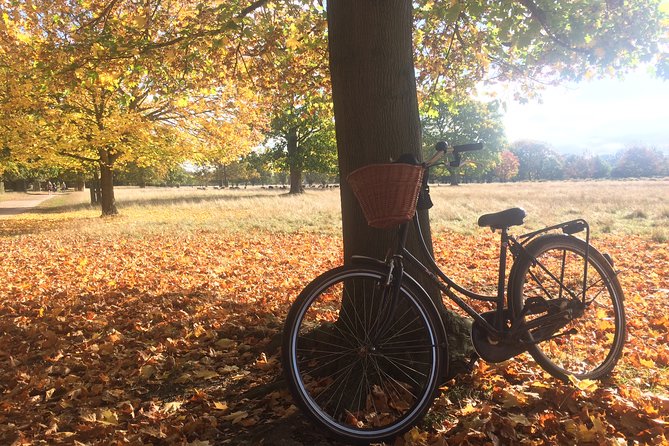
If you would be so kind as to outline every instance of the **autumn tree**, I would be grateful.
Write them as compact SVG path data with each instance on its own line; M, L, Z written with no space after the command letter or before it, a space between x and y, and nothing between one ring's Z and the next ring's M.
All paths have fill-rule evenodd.
M10 153L9 149L5 148L0 149L0 193L5 193L5 184L4 182L6 173L13 167L10 163L9 157Z
M336 152L333 115L330 102L320 99L311 103L290 106L284 113L278 114L271 123L272 130L269 134L268 146L276 167L289 172L290 194L298 194L303 192L303 176L306 171L332 173L336 168Z
M669 161L663 153L656 149L642 146L643 147L630 147L620 152L615 166L611 172L611 176L618 178L639 177L649 177L669 174L668 163Z
M452 144L464 144L472 142L478 142L483 143L485 150L466 155L466 161L459 167L446 167L452 185L458 185L461 174L471 177L480 177L489 172L499 163L499 152L507 147L499 101L482 102L467 96L444 96L435 94L423 100L422 125L424 154L431 154L437 141L446 141ZM441 169L436 168L434 174L439 175Z
M512 153L517 157L519 164L517 179L531 181L551 179L561 179L563 174L562 171L562 158L544 142L528 140L523 140L514 142L511 147Z
M496 177L503 182L509 181L517 176L519 169L519 160L512 152L508 150L503 150L499 155L500 158L499 163L495 168L494 171Z
M290 194L301 194L304 174L307 170L318 171L331 171L336 164L335 158L334 127L327 53L325 11L321 4L310 2L290 2L280 8L262 8L256 15L256 27L272 30L262 47L267 60L251 70L256 70L257 86L268 92L270 105L267 111L271 118L271 125L265 146L271 152L274 167L289 173Z
M144 4L98 1L83 3L59 2L11 2L4 6L2 38L10 43L30 64L31 71L15 68L24 77L21 88L6 89L8 97L28 97L23 116L30 126L13 127L8 130L15 133L11 147L13 156L28 159L37 155L54 163L92 163L98 167L102 186L102 215L117 214L113 189L113 171L129 161L143 167L167 160L177 163L185 158L212 156L211 152L223 148L228 156L250 150L260 139L261 121L257 98L235 75L237 58L234 49L237 45L225 40L239 33L245 13L242 7L208 6L200 2L148 2Z
M598 155L581 155L571 154L565 156L563 160L563 170L565 178L605 178L610 174L611 168L609 164Z

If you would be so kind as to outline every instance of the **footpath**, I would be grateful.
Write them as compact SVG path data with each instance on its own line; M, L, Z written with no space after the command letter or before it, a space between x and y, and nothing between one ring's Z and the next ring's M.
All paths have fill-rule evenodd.
M7 218L27 211L37 206L43 202L56 196L52 194L36 194L24 195L19 199L15 199L0 201L0 219Z

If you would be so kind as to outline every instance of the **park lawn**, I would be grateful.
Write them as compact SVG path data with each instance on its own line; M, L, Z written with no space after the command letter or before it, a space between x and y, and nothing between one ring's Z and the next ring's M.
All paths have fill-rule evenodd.
M275 383L280 373L277 342L288 305L311 278L342 262L337 190L311 190L298 197L259 188L240 190L149 189L117 188L120 216L103 220L86 202L85 192L56 197L31 213L0 221L0 341L0 444L216 444L272 444L277 435L291 436L298 444L327 444L298 415L283 385ZM669 253L667 241L669 181L585 182L489 185L433 186L433 229L437 259L457 280L482 292L494 279L496 240L493 234L474 225L478 214L517 205L528 209L528 228L583 216L591 222L596 246L613 255L626 296L629 338L625 353L610 381L567 386L547 376L525 355L497 366L478 362L472 373L446 385L425 421L396 444L476 444L496 438L503 444L597 443L634 440L642 444L666 444L669 419Z

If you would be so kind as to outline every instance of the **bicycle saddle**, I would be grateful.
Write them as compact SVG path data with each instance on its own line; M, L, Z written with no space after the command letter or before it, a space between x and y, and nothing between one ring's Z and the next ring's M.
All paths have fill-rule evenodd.
M479 217L478 221L478 225L482 227L489 227L492 229L502 229L517 225L523 224L523 220L527 213L521 208L511 208L506 210L494 213L486 214Z

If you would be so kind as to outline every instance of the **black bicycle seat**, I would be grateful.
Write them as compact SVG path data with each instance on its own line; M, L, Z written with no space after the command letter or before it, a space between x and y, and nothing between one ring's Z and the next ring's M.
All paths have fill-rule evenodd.
M509 228L509 227L523 224L523 220L527 213L521 208L511 208L506 210L494 213L486 214L479 217L478 221L478 225L482 227L489 227L492 229L500 229Z

